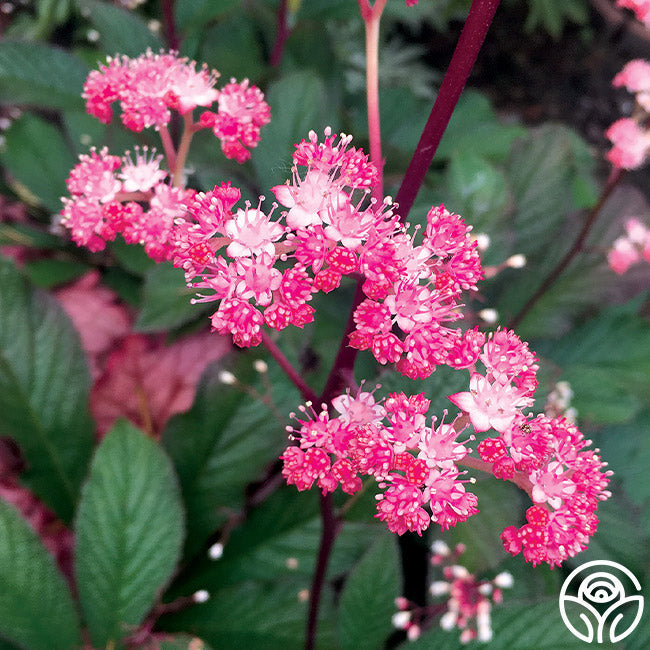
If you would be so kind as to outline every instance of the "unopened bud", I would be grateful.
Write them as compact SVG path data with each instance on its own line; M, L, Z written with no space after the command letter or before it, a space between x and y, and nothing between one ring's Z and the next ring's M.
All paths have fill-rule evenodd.
M407 611L401 611L394 614L391 619L393 627L400 630L406 629L407 626L410 621L411 617L411 612Z
M260 359L254 361L254 368L258 373L263 374L267 372L268 372L268 365L264 360Z
M192 599L197 603L204 603L208 601L210 597L210 593L206 590L198 590L193 594Z
M526 257L522 254L515 254L506 260L505 265L511 268L523 268L527 262Z
M420 638L421 633L421 629L419 625L415 624L409 626L407 630L407 639L412 642Z
M493 324L497 322L499 317L498 311L494 309L490 308L486 308L478 312L478 316L485 322L489 324Z
M218 542L210 547L208 551L208 555L211 560L219 560L223 555L224 547L222 543Z
M431 545L431 552L435 554L443 556L447 556L450 554L450 550L448 546L444 541L440 540L435 540Z
M445 581L435 581L430 584L429 591L432 596L439 596L448 593L450 589L450 584Z
M510 588L513 586L514 582L513 576L509 572L505 571L498 574L493 580L494 585L500 588Z
M235 375L229 371L224 370L219 372L218 377L219 381L224 384L229 385L234 385L237 381Z
M485 233L477 233L474 238L477 243L477 247L480 252L487 250L490 244L490 237Z

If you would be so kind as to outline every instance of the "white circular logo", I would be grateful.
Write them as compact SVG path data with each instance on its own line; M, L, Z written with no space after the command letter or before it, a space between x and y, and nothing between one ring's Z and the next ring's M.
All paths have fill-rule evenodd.
M608 625L609 636L608 641L615 643L627 637L636 627L640 621L643 613L644 598L639 593L642 587L634 574L625 567L615 562L604 560L585 563L571 572L563 583L559 598L560 613L563 621L572 634L584 642L604 643L605 625ZM618 628L627 610L634 616L632 622L622 629ZM577 587L577 595L566 595L569 589L575 591ZM571 603L568 612L566 603ZM630 594L626 596L626 585Z

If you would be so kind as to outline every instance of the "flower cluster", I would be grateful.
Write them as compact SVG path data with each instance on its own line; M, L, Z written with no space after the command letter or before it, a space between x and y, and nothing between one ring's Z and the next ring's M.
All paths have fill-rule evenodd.
M405 630L410 641L418 640L423 628L430 624L431 620L440 616L440 626L447 631L455 627L461 630L460 639L461 643L467 643L473 640L488 642L492 639L491 616L492 605L502 603L502 589L513 587L513 579L510 573L502 572L491 580L479 579L463 566L456 563L466 548L459 543L452 552L444 542L437 540L431 546L431 563L437 567L443 565L442 571L444 579L430 583L429 592L435 598L445 597L446 601L443 614L440 606L420 607L404 598L397 598L396 603L399 610L393 617L393 624L396 628Z
M222 143L225 156L244 162L250 155L248 150L259 142L261 127L270 121L270 111L260 90L249 84L248 79L239 85L233 80L220 91L214 87L219 73L204 66L197 70L195 62L178 56L175 52L155 54L149 50L135 59L125 56L107 59L107 64L90 73L84 85L83 95L88 112L104 123L109 123L113 117L112 103L119 101L121 110L121 120L128 129L138 132L150 127L165 129L171 118L171 110L187 115L200 106L208 108L217 102L218 112L205 111L195 128L210 127Z
M534 504L526 513L527 523L519 528L512 526L506 527L501 536L505 550L514 555L523 552L524 558L535 566L543 561L553 567L586 548L590 537L595 533L598 522L595 512L600 501L608 498L611 494L606 489L611 471L603 471L606 465L594 450L586 448L591 444L575 426L564 418L549 418L543 414L531 419L519 415L511 425L497 437L487 438L479 443L478 450L482 460L490 466L496 477L515 481L529 493Z
M650 263L650 229L642 222L638 219L633 218L626 220L625 227L625 234L616 239L608 253L607 258L609 266L612 270L619 274L625 273L630 267L644 259Z
M354 398L348 392L334 399L331 406L340 414L335 417L329 415L326 406L318 413L312 411L304 420L298 420L299 428L287 427L299 445L288 447L281 456L284 464L282 472L288 483L293 484L300 490L310 489L314 483L325 493L332 492L340 485L344 493L353 494L362 488L362 475L374 477L380 490L377 496L377 516L393 532L401 535L407 531L422 533L433 521L446 529L478 512L476 495L465 490L465 482L456 464L469 453L466 442L457 439L464 426L457 421L436 423L435 417L428 427L426 415L430 402L422 395L407 396L403 393L394 393L381 403L376 403L372 393L360 391ZM301 406L301 411L306 414L309 410Z
M136 149L134 160L128 152L123 158L109 154L107 148L97 151L93 148L89 155L80 155L80 161L71 172L66 182L71 198L63 198L64 207L61 213L61 224L70 229L72 239L80 246L85 246L92 251L104 250L106 243L113 240L120 233L128 244L143 244L148 255L158 262L169 259L169 239L175 220L185 214L187 201L194 195L194 191L171 187L165 180L168 174L159 167L163 156L156 156L155 151Z
M364 290L367 297L354 312L355 329L350 336L350 345L361 350L370 349L379 363L395 362L400 373L413 378L425 378L432 373L437 365L449 365L460 368L472 365L482 341L482 334L473 330L463 333L442 324L460 318L458 298L463 290L476 290L476 284L483 276L476 242L470 239L469 230L462 218L439 206L431 209L427 216L427 223L421 244L416 246L413 239L402 232L369 248L361 259L365 279Z

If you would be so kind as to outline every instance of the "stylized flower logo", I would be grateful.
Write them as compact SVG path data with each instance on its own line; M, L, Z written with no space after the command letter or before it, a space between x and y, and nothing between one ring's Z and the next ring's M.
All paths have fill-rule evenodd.
M625 638L636 628L643 614L644 597L638 594L626 596L623 582L611 569L615 570L626 576L638 593L642 588L635 576L625 567L615 562L603 560L588 562L575 569L567 578L563 584L559 599L560 613L565 624L572 634L583 641L590 643L595 639L597 643L602 643L606 622L609 626L609 641L615 643ZM624 630L619 630L619 625L628 607L635 612L634 620ZM579 583L577 596L567 595L568 588ZM585 625L578 625L586 631L580 631L574 624L577 618ZM571 609L572 621L567 612L566 602L572 603ZM600 570L589 572L593 567ZM601 570L610 566L610 570ZM601 612L603 606L607 607Z

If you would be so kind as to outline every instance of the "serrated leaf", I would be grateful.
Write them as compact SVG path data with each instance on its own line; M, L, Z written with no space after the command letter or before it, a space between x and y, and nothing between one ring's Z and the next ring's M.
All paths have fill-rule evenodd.
M309 587L307 582L300 586L293 581L281 581L270 584L248 581L222 589L217 593L213 593L207 602L170 616L166 616L159 622L163 628L173 630L191 630L216 648L253 648L261 650L299 650L304 647L304 630L307 613L307 601L299 598L301 590Z
M0 259L0 434L12 437L18 442L27 462L27 468L20 479L66 522L71 520L79 487L84 476L95 434L87 410L90 379L78 336L59 304L50 296L33 289L10 262Z
M146 271L143 292L142 307L135 325L135 330L141 332L153 332L171 329L200 318L215 305L208 304L192 304L191 300L195 295L195 291L187 287L182 269L173 267L171 263L163 263L154 266Z
M292 156L294 149L293 144L307 138L309 130L315 130L318 134L326 126L327 114L325 108L327 104L324 82L317 76L308 72L293 72L281 78L270 86L266 95L266 100L271 107L272 125L262 131L262 138L257 148L252 151L252 160L259 182L259 186L266 189L274 185L282 183L291 176Z
M13 122L10 128L5 132L6 146L0 157L7 170L15 180L25 187L50 211L57 212L62 208L60 197L68 193L65 181L76 160L69 151L61 134L53 125L33 115L26 114Z
M151 31L143 20L136 14L111 4L97 0L77 0L77 4L82 13L93 25L99 33L99 43L108 56L113 56L119 54L134 57L144 53L148 48L156 52L162 48L162 42L158 36Z
M394 602L400 590L400 577L399 558L395 536L387 532L375 542L349 576L342 591L339 609L339 639L343 650L370 650L382 647L392 630L391 617L395 610Z
M9 102L13 104L28 104L53 108L82 108L83 102L81 97L82 87L89 70L85 63L69 52L40 43L32 42L5 41L0 44L0 102Z
M206 538L235 510L243 506L245 486L258 477L263 468L285 448L287 439L284 428L288 421L288 413L301 402L299 394L275 365L269 367L268 385L253 371L252 362L255 356L245 355L233 371L241 386L226 385L221 382L217 371L209 372L200 385L193 408L187 413L172 419L163 433L163 442L177 469L188 514L188 528L187 553L191 555L204 543ZM264 399L253 399L242 387L253 386L259 395L268 394Z
M81 641L78 617L66 582L55 565L54 560L35 533L14 507L0 500L0 636L31 650L67 650L80 646Z
M518 125L504 125L499 122L496 114L487 97L479 92L468 90L463 93L456 107L436 153L436 159L450 158L453 154L470 153L479 156L500 161L507 157L515 139L526 136L526 129Z
M133 426L121 421L107 434L95 455L88 480L84 487L76 521L76 540L75 567L81 604L94 646L104 647L111 642L117 643L140 623L153 604L159 591L171 577L179 557L183 540L184 516L176 479L170 462L158 445Z

